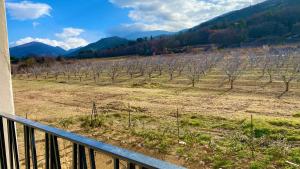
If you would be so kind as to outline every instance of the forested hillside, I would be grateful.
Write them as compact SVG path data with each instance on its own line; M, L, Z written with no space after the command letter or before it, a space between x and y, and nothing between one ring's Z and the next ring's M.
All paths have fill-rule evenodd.
M258 45L300 41L300 1L296 0L268 0L268 1L220 16L207 22L190 29L178 33L173 35L151 38L140 38L135 41L131 42L126 45L118 46L104 50L93 51L79 57L106 57L137 54L142 55L185 52L190 46L214 44L220 47L228 47L244 45Z

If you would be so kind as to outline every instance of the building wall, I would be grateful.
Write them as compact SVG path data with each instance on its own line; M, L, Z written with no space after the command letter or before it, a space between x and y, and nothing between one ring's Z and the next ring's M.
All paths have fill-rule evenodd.
M0 114L2 113L11 114L15 114L14 107L13 96L12 87L11 74L10 61L9 52L8 41L7 26L6 19L5 4L4 0L0 0ZM4 132L6 147L7 152L9 152L8 149L8 144L7 125L5 120L4 123ZM7 153L7 158L7 162L9 162L9 154ZM10 169L10 167L8 164L8 169Z
M14 114L14 108L13 97L12 88L10 62L9 52L8 41L7 28L6 19L5 8L5 4L4 0L0 0L0 113Z

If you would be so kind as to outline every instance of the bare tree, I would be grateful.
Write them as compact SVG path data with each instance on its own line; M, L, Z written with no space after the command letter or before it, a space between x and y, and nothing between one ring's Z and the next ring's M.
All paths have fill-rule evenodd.
M138 67L140 75L140 76L144 76L146 68L145 62L143 60L139 60Z
M173 80L174 76L174 71L175 73L177 61L176 58L172 58L168 60L167 59L166 65L167 63L167 70L169 75L169 79L172 80Z
M138 65L138 61L134 60L128 60L126 63L126 71L127 73L130 77L132 79L137 70Z
M278 67L277 66L276 62L279 61L275 58L277 57L273 55L268 55L266 58L265 70L267 73L269 77L269 83L272 83L273 81L273 76Z
M147 63L145 63L146 69L146 71L145 69L147 76L148 74L148 78L151 79L152 77L152 75L156 69L156 67L152 59L153 58L147 58L145 62Z
M195 87L195 84L198 80L199 82L201 72L200 67L200 66L199 62L193 59L194 60L191 60L188 64L188 75L187 73L189 80L190 78L191 84L192 82L192 87Z
M223 70L227 76L228 80L230 84L230 89L233 89L234 87L234 83L239 76L241 75L243 68L242 60L240 55L239 52L235 53L232 52L231 55L226 58L224 58L224 61Z
M108 70L107 71L109 72L107 72L111 79L111 80L113 84L118 76L119 76L120 72L120 63L118 62L114 62L108 66Z
M94 63L92 66L93 78L95 82L100 79L100 74L102 73L103 69L104 66L100 63Z
M74 70L73 66L70 64L65 64L63 69L64 75L68 76L67 77L68 82L69 81L73 70Z
M207 76L206 75L211 69L215 63L216 60L211 56L206 55L202 55L195 58L193 58L189 60L188 65L188 77L191 81L193 88L195 85L195 83L199 81L201 77Z
M164 60L161 56L157 56L159 57L156 59L156 69L158 72L159 76L161 76L164 69Z
M250 51L247 56L248 56L247 60L248 58L248 66L249 70L252 70L257 66L259 58L258 57L255 52Z
M42 68L39 66L34 66L30 68L29 71L35 78L36 80L41 73L42 71Z
M297 78L298 75L299 77L300 67L300 59L298 54L294 52L290 53L287 53L285 56L285 58L280 65L280 66L278 69L278 73L284 83L285 87L285 92L288 92L290 88L290 83Z
M58 80L58 76L61 74L62 70L62 68L63 68L61 64L56 64L51 67L51 72L54 76L55 80Z
M178 76L181 76L182 74L182 73L186 67L187 62L186 61L185 56L178 56L181 58L178 58L178 63L177 61L176 69L178 73Z

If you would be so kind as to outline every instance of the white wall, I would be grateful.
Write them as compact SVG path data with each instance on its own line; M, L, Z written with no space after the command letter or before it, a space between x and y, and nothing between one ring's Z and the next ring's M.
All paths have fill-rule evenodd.
M0 0L0 113L15 114L14 107L12 88L10 64L9 50L8 43L7 26L6 21L5 4L4 0ZM6 148L8 151L8 145L7 132L5 132L6 144ZM4 131L8 131L6 129L6 120L4 123ZM9 160L9 156L7 152L7 163ZM8 164L8 169L10 169L10 167Z
M0 0L0 113L14 114L14 105L13 100L12 85L11 80L10 61L8 43L7 29L6 20L5 7L4 0Z

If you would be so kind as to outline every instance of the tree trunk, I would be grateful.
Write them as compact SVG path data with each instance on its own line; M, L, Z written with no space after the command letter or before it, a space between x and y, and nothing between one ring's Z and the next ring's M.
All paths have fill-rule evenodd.
M288 92L289 90L289 86L290 82L285 82L285 92Z
M230 80L230 89L233 89L235 87L233 85L234 81L235 80Z
M272 83L273 79L272 80L272 76L273 75L269 74L269 83Z

